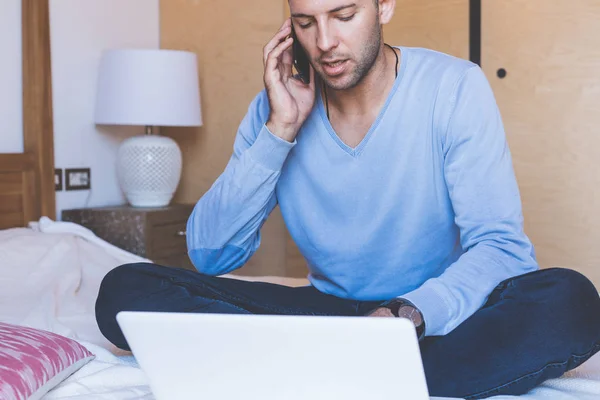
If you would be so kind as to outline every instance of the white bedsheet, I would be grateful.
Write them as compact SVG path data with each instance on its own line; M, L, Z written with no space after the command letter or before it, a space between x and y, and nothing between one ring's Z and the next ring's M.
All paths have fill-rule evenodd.
M95 359L52 390L42 399L47 400L64 400L69 399L104 400L108 399L115 400L143 399L147 400L154 399L145 375L132 357L128 356L117 357L106 349L92 344L79 341L96 355Z
M96 358L47 394L43 399L110 399L114 400L137 399L153 399L145 375L131 356L117 349L102 336L96 325L93 310L98 287L103 276L111 269L123 263L145 260L115 247L99 239L90 231L78 225L64 222L56 222L43 218L29 228L19 228L0 231L0 321L25 325L58 333L79 341L95 354ZM528 394L518 398L525 400L575 400L600 399L600 353L581 366L559 378L548 381ZM306 280L275 277L236 277L243 279L268 281L295 286L306 284ZM512 400L516 398L511 396L495 396L493 400Z
M96 325L94 314L95 299L102 277L113 268L123 263L144 260L100 240L90 231L78 225L65 222L55 222L44 218L30 228L18 228L0 231L0 321L28 326L46 330L101 346L115 352L119 351L103 337Z

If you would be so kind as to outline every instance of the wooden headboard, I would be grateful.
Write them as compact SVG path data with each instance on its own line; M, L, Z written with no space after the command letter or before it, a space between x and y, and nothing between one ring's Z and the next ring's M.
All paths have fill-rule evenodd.
M23 133L24 153L0 153L0 229L15 227L26 226L28 222L36 220L44 215L55 220L54 159L50 41L49 16L49 0L22 0L22 48L23 82Z

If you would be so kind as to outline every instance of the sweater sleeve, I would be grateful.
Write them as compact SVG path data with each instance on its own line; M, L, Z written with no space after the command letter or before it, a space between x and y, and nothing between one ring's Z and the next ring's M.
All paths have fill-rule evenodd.
M452 331L481 307L495 287L503 280L538 269L533 246L524 232L521 200L501 117L491 88L482 70L477 66L472 66L463 75L457 84L452 95L442 147L444 154L444 174L459 232L463 254L438 277L430 279L417 289L402 296L416 305L424 315L427 336L444 335Z
M234 143L233 152L224 170L205 194L197 202L187 222L187 240L188 254L194 266L199 272L209 275L221 275L232 271L243 266L259 247L261 239L260 229L277 203L275 190L284 162L296 142L288 142L272 134L265 125L269 114L268 100L264 89L251 103L245 116L239 126Z

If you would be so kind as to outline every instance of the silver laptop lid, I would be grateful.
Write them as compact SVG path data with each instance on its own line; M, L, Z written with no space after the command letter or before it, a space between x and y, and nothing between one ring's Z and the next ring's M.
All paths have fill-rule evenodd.
M408 320L391 318L249 315L131 312L120 312L117 320L138 362L149 378L151 388L157 400L211 399L304 400L328 399L360 400L371 399L399 399L422 400L429 399L415 329Z

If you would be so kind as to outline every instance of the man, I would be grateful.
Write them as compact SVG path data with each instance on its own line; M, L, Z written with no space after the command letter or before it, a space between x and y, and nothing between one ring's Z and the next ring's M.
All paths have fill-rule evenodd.
M600 297L591 282L578 273L565 269L538 270L533 246L524 232L519 193L500 115L491 90L480 68L472 63L426 49L387 46L383 43L382 26L392 19L395 0L290 0L291 17L264 48L264 90L255 98L240 125L230 161L209 191L199 200L187 225L189 256L200 273L148 264L123 265L106 275L97 302L97 321L104 335L119 347L129 348L114 319L119 310L144 310L186 312L335 315L410 318L418 332L430 395L476 399L501 394L518 395L581 364L600 349ZM260 245L260 227L278 204L288 228L308 263L311 286L296 288L216 277L242 267ZM312 65L309 85L292 75L292 26Z

